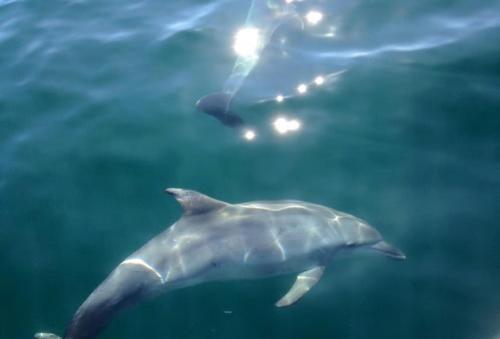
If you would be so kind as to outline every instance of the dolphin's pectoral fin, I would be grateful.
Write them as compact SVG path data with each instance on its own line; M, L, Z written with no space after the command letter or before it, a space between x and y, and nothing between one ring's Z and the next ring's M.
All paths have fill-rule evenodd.
M186 216L207 213L228 206L229 204L222 201L217 200L195 191L176 188L167 188L165 191L173 196L179 203L182 207Z
M276 304L277 307L281 307L288 306L294 303L310 290L320 279L323 274L324 270L324 266L319 266L304 272L298 275L294 284L287 294L280 299Z

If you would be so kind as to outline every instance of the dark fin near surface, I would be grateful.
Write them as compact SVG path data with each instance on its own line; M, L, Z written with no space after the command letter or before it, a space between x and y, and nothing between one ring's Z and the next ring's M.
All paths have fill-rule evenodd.
M229 107L231 103L232 97L229 93L215 93L205 96L198 100L196 104L197 109L204 113L212 116L218 120L223 124L229 127L236 128L242 128L245 124L242 118L238 115L230 111Z
M405 260L406 256L402 251L395 247L384 241L381 241L371 246L371 248L384 255L390 258L398 260Z
M176 199L182 207L186 216L197 215L211 212L225 207L229 205L228 203L214 199L205 195L195 191L176 188L167 188L165 191Z

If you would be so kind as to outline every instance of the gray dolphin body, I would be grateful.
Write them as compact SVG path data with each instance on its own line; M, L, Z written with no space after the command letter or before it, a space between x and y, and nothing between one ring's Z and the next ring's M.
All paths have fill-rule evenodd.
M183 207L183 216L174 224L123 261L109 276L84 302L78 309L66 330L64 339L95 338L117 312L146 298L164 292L209 281L259 278L298 272L297 279L292 287L275 305L281 307L294 303L319 281L326 266L339 251L367 247L394 259L405 259L404 254L384 241L379 232L359 218L319 205L298 201L253 202L238 204L231 204L213 199L198 192L180 189L166 189L168 193L174 196ZM50 333L37 333L36 338L59 338Z

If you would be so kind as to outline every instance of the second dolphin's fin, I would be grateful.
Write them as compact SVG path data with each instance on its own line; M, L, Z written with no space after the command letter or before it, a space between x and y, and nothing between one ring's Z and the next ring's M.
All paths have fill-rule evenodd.
M323 274L324 270L324 266L319 266L304 272L298 275L294 284L287 294L280 299L276 304L277 307L281 307L288 306L294 303L298 300L305 294L319 281Z
M230 110L230 106L232 98L232 94L221 92L223 93L215 93L205 96L198 100L196 106L200 111L212 116L218 120L223 124L229 127L236 128L243 128L245 124L242 118L238 115Z
M214 199L203 194L195 191L176 188L167 188L165 191L176 199L182 207L184 211L185 216L197 215L206 213L214 211L218 209L223 208L230 204Z

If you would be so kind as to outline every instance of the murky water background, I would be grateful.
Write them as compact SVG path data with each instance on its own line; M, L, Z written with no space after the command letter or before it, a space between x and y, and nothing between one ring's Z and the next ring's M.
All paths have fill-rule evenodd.
M304 1L324 11L325 21L335 29L332 39L313 38L291 25L281 27L236 97L235 108L259 133L252 143L193 108L198 97L221 89L233 66L232 36L245 20L250 1L0 1L0 338L28 338L39 329L60 333L78 306L117 263L179 217L180 211L175 201L161 192L167 187L188 187L230 202L271 199L299 199L324 204L365 218L408 255L406 263L368 255L338 258L328 269L322 281L295 308L277 309L273 305L291 286L294 276L254 281L214 283L181 290L150 301L117 317L101 338L497 338L500 328L500 229L499 221L500 181L500 1ZM282 102L256 102L283 92L293 92L297 84L320 74L344 70L336 82ZM294 134L277 135L271 123L280 113L300 120L302 128Z

